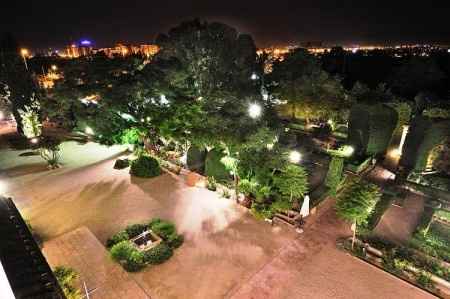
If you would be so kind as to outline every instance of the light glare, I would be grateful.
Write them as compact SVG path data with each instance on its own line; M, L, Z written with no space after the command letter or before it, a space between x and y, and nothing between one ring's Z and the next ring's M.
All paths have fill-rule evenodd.
M257 118L261 116L262 110L261 106L258 104L254 103L250 105L248 111L250 117L253 118Z
M289 159L291 163L299 163L301 159L301 154L297 151L291 151L289 155Z

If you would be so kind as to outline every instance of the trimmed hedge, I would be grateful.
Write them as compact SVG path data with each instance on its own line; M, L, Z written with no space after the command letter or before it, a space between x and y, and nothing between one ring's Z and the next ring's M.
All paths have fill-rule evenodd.
M330 188L329 193L330 191L330 195L335 196L336 194L337 187L341 181L344 167L344 157L332 156L329 166L329 167L325 181L325 185Z
M152 157L146 156L140 156L139 158L131 162L130 173L130 174L135 176L137 177L141 177L148 178L155 177L161 174L161 169L158 160Z
M397 113L393 108L382 104L371 105L365 104L357 104L352 107L350 114L349 121L348 135L349 143L355 147L359 153L367 155L376 155L383 154L386 150L389 144L394 131L396 127L398 118Z
M145 262L154 265L160 264L169 259L173 254L173 249L164 243L162 243L150 249L143 254L143 258Z
M229 172L221 161L221 160L225 155L221 149L215 148L213 149L207 153L205 167L205 175L209 177L213 177L218 181L223 181L228 180L230 176Z
M204 148L200 148L195 146L192 146L188 149L187 154L187 158L186 162L188 169L197 172L201 174L203 174L205 170L205 163L207 152L208 151Z
M177 234L175 225L170 222L156 218L151 220L148 224L135 224L129 225L123 230L109 238L107 242L107 246L109 249L111 258L121 264L126 271L133 272L138 271L143 268L146 264L160 264L170 258L173 254L173 250L181 246L184 241L183 235ZM162 242L156 246L144 252L141 251L129 240L137 236L147 229L150 229L162 239Z

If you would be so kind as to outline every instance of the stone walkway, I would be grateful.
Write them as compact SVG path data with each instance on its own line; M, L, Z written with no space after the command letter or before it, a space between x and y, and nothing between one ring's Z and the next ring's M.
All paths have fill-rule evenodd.
M400 298L417 299L433 298L435 297L403 281L336 248L335 238L348 235L348 226L337 219L333 207L328 203L328 208L316 223L306 230L306 232L293 240L280 250L278 255L271 261L265 265L247 282L238 289L233 291L229 298L236 299L257 299L261 298L268 299L309 298L376 299L396 299Z
M398 244L406 243L410 239L418 224L424 208L424 197L411 192L408 192L402 207L391 205L384 214L373 232L380 237Z
M90 296L91 299L142 299L151 298L119 265L111 260L108 253L105 248L86 227L82 227L75 230L50 241L45 243L43 252L52 268L60 265L72 267L78 272L80 276L78 280L79 289L83 291L83 280L86 284L88 290L94 290Z

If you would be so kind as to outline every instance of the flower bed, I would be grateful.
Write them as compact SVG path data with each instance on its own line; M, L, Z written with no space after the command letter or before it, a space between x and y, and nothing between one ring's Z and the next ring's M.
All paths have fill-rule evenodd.
M177 233L175 225L170 222L156 218L152 220L147 224L133 224L128 226L123 230L117 233L107 240L107 246L110 252L112 259L120 263L126 271L133 272L140 270L149 264L155 265L160 264L169 259L173 254L173 250L181 246L184 240L183 236Z

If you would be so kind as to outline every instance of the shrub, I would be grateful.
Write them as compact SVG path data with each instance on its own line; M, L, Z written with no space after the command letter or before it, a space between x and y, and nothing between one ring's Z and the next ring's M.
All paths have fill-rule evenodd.
M336 195L337 187L341 181L342 180L342 176L344 165L344 158L342 157L336 156L332 156L329 166L328 172L325 181L325 185L330 188L330 195L334 196Z
M227 199L231 198L231 194L229 190L227 189L223 189L222 192L222 197L227 198Z
M128 168L130 163L128 159L117 159L114 165L114 169L123 169Z
M417 283L421 286L425 288L430 289L434 287L434 285L429 274L423 271L422 271L417 275L416 279Z
M155 233L161 237L162 239L166 240L172 235L176 235L176 229L174 224L170 222L161 220L160 221L155 223L150 227L153 231Z
M172 248L173 249L179 248L184 242L184 237L183 235L173 234L168 237L167 242L168 246Z
M144 255L137 249L132 245L130 241L122 241L111 247L110 254L112 259L122 264L122 265L126 271L132 272L140 270L144 265Z
M306 171L303 167L291 164L286 166L280 172L275 175L273 183L275 187L278 191L285 199L289 199L292 203L295 200L300 200L308 191L308 175Z
M108 239L106 244L107 248L111 248L114 245L122 241L127 241L129 238L129 236L126 231L125 232L124 230L117 233Z
M140 156L139 158L133 161L132 161L130 170L130 174L131 174L138 177L144 177L146 178L155 177L161 174L161 169L158 160L152 157L146 156Z
M61 142L59 139L52 137L44 137L40 139L39 144L39 153L42 159L43 159L48 163L49 167L53 169L59 167L60 155L60 148L59 146Z
M62 266L57 266L54 270L53 272L67 299L79 299L83 298L83 297L80 291L75 286L75 281L78 277L78 275L74 269Z
M166 243L162 243L150 249L144 253L144 260L146 263L153 264L153 265L160 264L167 260L172 256L173 252L172 248L165 244Z
M195 146L191 146L188 150L187 152L186 163L189 170L195 171L201 173L203 173L205 169L205 161L207 153L206 149L197 147Z
M147 225L143 224L133 224L126 227L125 230L128 235L128 236L130 239L136 237L147 229Z
M205 168L205 172L206 176L211 177L209 176L215 177L216 180L221 181L227 180L229 177L229 173L225 166L221 161L221 160L225 155L222 151L222 150L215 148L208 152L206 157Z
M215 178L213 177L207 177L207 189L209 189L211 191L216 191L217 187L217 183Z

